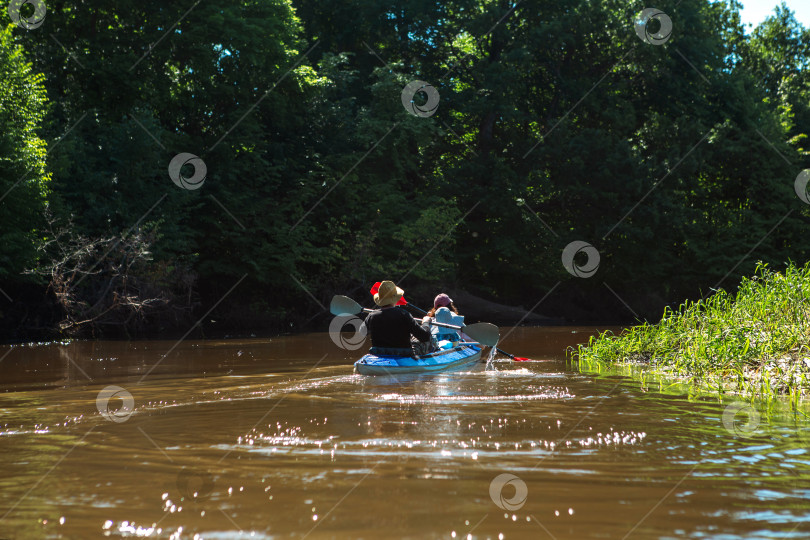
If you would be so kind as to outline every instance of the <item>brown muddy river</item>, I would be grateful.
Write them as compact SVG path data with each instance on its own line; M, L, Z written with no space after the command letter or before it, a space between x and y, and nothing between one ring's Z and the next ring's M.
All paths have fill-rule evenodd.
M565 347L588 339L593 328L517 328L501 347L536 362L495 361L488 370L395 378L354 375L351 363L360 353L341 350L325 333L267 339L206 341L96 342L0 347L0 539L137 537L158 538L411 538L540 539L810 538L810 434L807 422L786 413L737 409L714 399L694 400L622 377L579 373L564 362Z

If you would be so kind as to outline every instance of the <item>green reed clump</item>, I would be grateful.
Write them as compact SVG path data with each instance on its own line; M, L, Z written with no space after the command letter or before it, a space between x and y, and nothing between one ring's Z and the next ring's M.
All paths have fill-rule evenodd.
M787 395L795 405L810 388L810 263L801 268L790 264L783 274L772 271L765 264L759 263L755 277L743 280L734 297L721 290L705 300L684 303L675 311L667 309L658 325L643 324L627 329L618 335L608 331L592 337L587 345L582 345L571 352L581 369L587 370L615 364L646 365L650 370L686 379L713 390L769 398L775 395Z

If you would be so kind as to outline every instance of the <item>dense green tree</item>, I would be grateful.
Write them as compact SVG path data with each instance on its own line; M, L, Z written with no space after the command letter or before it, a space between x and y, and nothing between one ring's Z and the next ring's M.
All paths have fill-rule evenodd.
M757 77L766 93L766 99L778 112L781 125L787 137L787 142L803 156L805 164L810 153L810 142L807 135L810 130L810 28L804 28L786 6L783 4L776 8L774 14L768 18L754 30L748 43L743 65Z
M40 134L46 111L47 99L43 82L45 77L37 71L27 59L25 48L14 39L13 25L0 29L0 206L0 281L12 284L21 280L23 271L33 265L36 254L35 245L43 224L43 213L48 195L50 175L46 171L46 146Z
M440 13L424 18L432 24L408 24L405 34L396 32L397 10L393 9L380 25L368 29L375 7L359 3L351 13L338 10L316 11L301 1L307 29L346 29L328 32L337 47L351 53L354 90L363 76L371 83L370 54L386 52L378 61L405 75L434 82L443 97L438 114L426 120L445 132L429 149L417 144L411 154L421 161L426 190L453 201L460 213L476 208L454 232L458 248L441 253L454 261L458 278L465 286L510 298L532 288L539 296L557 280L567 281L570 294L592 295L605 280L642 304L648 295L660 299L646 315L654 317L662 297L671 302L705 292L721 279L728 285L752 268L756 257L777 261L808 256L798 215L790 216L748 260L740 261L797 202L784 181L796 176L756 130L782 142L776 114L755 74L738 67L745 40L735 4L685 2L668 12L676 31L663 47L641 43L632 24L636 15L620 2L552 2L530 7L489 1L443 3ZM584 239L598 246L602 254L601 280L572 280L559 264L562 247L572 239ZM426 11L416 0L396 7L416 19ZM701 261L675 272L673 266L685 259ZM423 53L413 57L401 51L415 49ZM366 22L353 27L351 18Z
M53 38L31 31L26 37L48 76L49 91L57 105L51 120L54 134L71 128L70 138L54 152L54 199L82 233L93 236L123 233L135 227L159 225L159 235L155 248L156 255L175 264L192 264L202 278L198 288L217 297L245 273L254 285L288 285L297 253L306 251L305 243L287 230L304 196L300 188L308 169L307 97L321 82L302 57L308 44L298 40L299 24L288 2L203 3L190 9L172 9L160 2L88 3L81 12L66 3L50 5L48 19ZM188 191L174 185L167 172L170 160L184 151L201 157L208 172L202 188ZM193 169L185 166L181 173L190 176Z
M706 293L718 283L729 288L760 259L776 264L808 258L807 209L793 194L793 179L808 163L806 130L810 122L808 33L785 7L749 35L741 25L736 1L685 0L666 9L674 31L661 45L645 44L636 32L637 11L619 0L560 0L530 4L494 0L313 2L309 0L212 1L178 7L151 0L110 4L89 0L80 9L67 2L49 3L45 25L29 32L14 30L45 83L52 107L45 121L44 139L58 141L48 156L52 193L17 191L35 208L47 199L58 221L73 223L76 234L93 240L147 238L154 261L139 266L151 287L199 293L201 307L215 304L237 283L241 284L211 317L241 326L306 319L321 309L308 293L323 303L336 291L359 292L386 276L406 285L452 286L530 306L558 282L563 283L539 310L575 317L625 318L631 315L613 291L643 316L655 319L663 305ZM602 256L599 271L591 280L571 277L561 265L561 250L574 239L592 243ZM181 152L198 156L208 173L200 189L181 189L168 177L169 162ZM413 115L402 105L402 90L413 81L427 81L439 95L439 107L428 115ZM24 269L19 255L9 256L7 269ZM30 236L37 225L3 227ZM180 171L186 178L199 169L187 163ZM429 95L421 90L412 99L422 106Z

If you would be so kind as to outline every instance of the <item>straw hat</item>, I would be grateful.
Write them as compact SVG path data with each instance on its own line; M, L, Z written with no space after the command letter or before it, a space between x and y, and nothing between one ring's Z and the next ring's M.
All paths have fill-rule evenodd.
M382 281L378 291L374 296L374 302L379 306L383 306L391 304L396 304L404 294L404 291L398 287L391 281Z

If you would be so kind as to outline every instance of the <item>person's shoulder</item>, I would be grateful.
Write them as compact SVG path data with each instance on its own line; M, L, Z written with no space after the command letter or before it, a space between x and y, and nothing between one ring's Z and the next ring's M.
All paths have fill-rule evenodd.
M407 318L413 318L413 317L410 312L407 311L404 307L405 306L396 306L394 309L402 315L400 316L404 316Z

